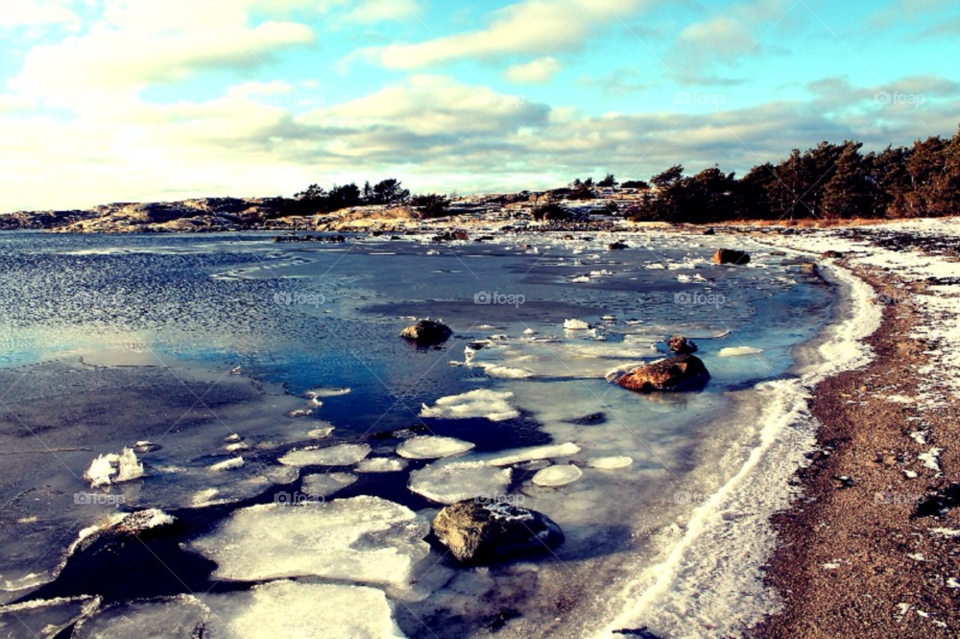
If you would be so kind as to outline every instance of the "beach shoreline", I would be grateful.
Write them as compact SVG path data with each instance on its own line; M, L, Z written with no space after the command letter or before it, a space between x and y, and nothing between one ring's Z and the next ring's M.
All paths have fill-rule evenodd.
M948 507L941 515L933 514L934 497L946 495L959 470L956 424L956 400L939 403L934 410L927 399L932 394L949 395L945 388L931 390L924 367L930 364L927 353L940 348L934 339L920 336L931 315L918 296L929 293L929 283L905 276L896 268L886 270L844 263L854 274L874 288L884 312L880 328L863 342L875 355L867 366L836 374L816 384L808 405L817 422L817 445L808 464L795 474L803 492L790 508L772 518L779 542L767 565L766 580L782 596L783 610L763 620L747 634L753 637L952 637L960 626L960 609L957 605L960 552L956 546L959 512Z

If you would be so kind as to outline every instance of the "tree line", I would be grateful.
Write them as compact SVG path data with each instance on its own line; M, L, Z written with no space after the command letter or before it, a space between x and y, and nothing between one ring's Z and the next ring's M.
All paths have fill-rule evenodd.
M353 183L334 186L328 190L317 184L313 184L289 201L282 214L312 215L330 213L347 208L371 205L385 205L392 206L407 205L416 210L424 217L439 217L447 214L450 201L447 197L435 194L411 195L410 191L404 188L398 179L384 179L373 186L368 180L362 188Z
M640 202L627 208L623 213L635 221L709 223L732 220L828 219L933 217L960 214L960 132L953 137L945 139L935 136L906 147L889 146L881 152L861 153L862 143L851 141L835 144L823 142L805 151L794 149L788 158L776 163L765 163L754 167L740 179L715 167L687 177L682 165L676 165L651 178L649 191L639 182L642 193Z

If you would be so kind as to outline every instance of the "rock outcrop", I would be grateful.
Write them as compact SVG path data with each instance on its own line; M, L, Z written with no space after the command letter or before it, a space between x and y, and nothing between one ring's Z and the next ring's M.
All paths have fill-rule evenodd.
M687 354L662 360L655 363L637 368L617 379L619 385L629 390L645 393L660 391L677 391L696 390L702 388L709 381L710 375L702 361L694 355Z
M418 321L416 324L408 327L403 330L400 335L403 338L413 342L420 346L428 346L440 344L446 341L452 334L452 330L447 326L441 322L427 319Z
M713 262L719 264L728 264L743 265L750 262L750 256L747 252L731 249L720 249L713 255Z
M674 336L667 340L667 345L670 351L679 355L695 353L698 349L697 345L693 341L681 336Z
M561 528L544 514L503 502L485 503L472 499L458 502L443 508L433 521L433 531L438 540L449 549L452 555L460 562L481 563L529 553L543 552L561 543L564 538Z

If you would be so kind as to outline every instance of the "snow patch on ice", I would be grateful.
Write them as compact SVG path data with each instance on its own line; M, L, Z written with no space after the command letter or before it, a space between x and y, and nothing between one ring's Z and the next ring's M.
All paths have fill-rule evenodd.
M503 421L519 417L519 412L509 404L508 400L515 395L511 392L500 392L484 389L479 389L458 395L439 398L432 407L423 404L420 416L437 418L458 419L484 417L492 421Z
M120 483L137 479L144 476L143 464L139 462L133 449L125 447L120 454L102 454L95 459L82 477L90 482L92 488L107 486L113 483Z

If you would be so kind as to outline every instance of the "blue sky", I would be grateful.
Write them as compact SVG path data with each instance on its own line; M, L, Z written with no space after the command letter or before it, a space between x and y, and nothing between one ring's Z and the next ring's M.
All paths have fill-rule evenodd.
M847 2L756 0L711 2L643 0L508 0L448 3L427 0L0 0L0 136L0 211L83 207L110 201L161 200L210 195L289 195L310 184L400 177L413 191L488 192L557 186L577 177L614 172L621 178L645 178L679 162L691 173L716 164L739 173L823 141L862 140L867 150L955 132L960 121L960 6L947 0L906 0Z

